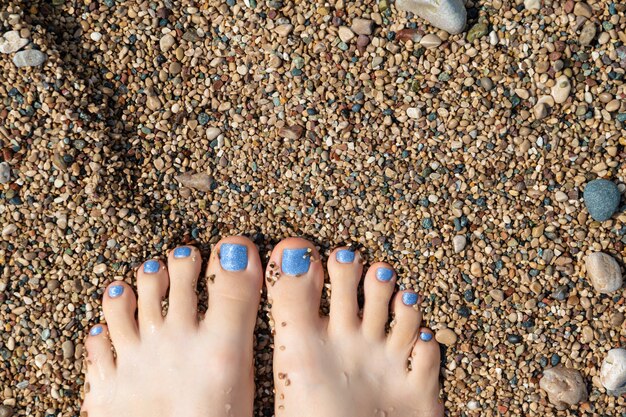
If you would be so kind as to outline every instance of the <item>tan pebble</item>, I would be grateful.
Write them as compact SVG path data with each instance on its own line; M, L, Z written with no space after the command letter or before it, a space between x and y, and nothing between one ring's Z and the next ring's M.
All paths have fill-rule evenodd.
M470 274L476 277L482 277L482 268L481 264L477 262L473 262L470 267Z
M463 251L465 248L467 241L466 237L463 235L458 235L453 238L453 249L455 253L459 253Z
M93 269L93 272L98 275L103 274L107 269L107 265L103 263L101 263L96 265L95 265Z
M585 258L585 265L589 280L598 293L608 294L618 290L622 287L623 280L619 265L613 257L603 252L596 252L589 255Z
M162 158L158 158L154 161L154 165L157 170L161 170L164 168L165 164Z
M14 414L14 409L10 407L7 405L0 405L0 417L12 417Z
M625 316L622 312L617 312L612 315L610 320L611 326L616 327L620 327L624 321L625 320Z
M159 42L159 45L162 52L166 52L172 48L174 46L175 42L175 38L169 33L168 33L161 37L161 38Z
M211 141L216 138L222 133L220 128L215 127L208 127L206 131L206 138L210 141Z
M544 372L539 384L540 388L547 392L549 401L559 409L565 409L570 406L575 405L586 400L588 395L585 383L579 371L560 366L548 369Z
M47 361L47 355L43 354L39 354L35 356L34 361L36 366L41 369L43 366Z
M517 96L524 100L527 100L530 96L529 92L527 90L523 89L515 89L514 91Z
M303 127L298 125L293 125L295 126L286 126L281 128L278 132L279 136L289 139L293 140L298 139L302 136L304 132L304 128Z
M556 191L555 194L555 200L558 202L563 202L568 201L569 198L568 198L567 194L561 191Z
M348 42L355 37L355 35L353 31L349 28L345 26L341 26L338 30L338 35L340 39L344 42Z
M504 293L502 290L494 289L489 291L489 295L493 298L492 299L498 302L500 302L504 301Z
M413 119L417 119L422 116L420 110L414 107L409 107L408 109L407 107L406 113L408 117Z
M595 37L597 32L596 25L592 21L588 21L583 27L580 34L579 39L579 43L584 46L588 45L592 42Z
M456 343L458 338L455 332L452 329L447 328L436 331L435 338L438 343L448 346L452 346Z
M61 346L61 347L63 354L63 358L66 359L70 359L74 357L75 350L74 345L74 343L70 340L66 340Z
M614 99L607 103L607 104L605 107L605 109L609 112L613 112L619 110L620 106L620 101L616 99Z
M564 75L559 77L556 81L555 85L551 88L551 95L555 102L555 103L560 104L565 102L569 96L571 91L571 84L567 76Z
M289 24L284 24L276 27L274 30L279 36L283 37L287 36L291 33L293 29L293 25Z
M205 192L209 192L211 190L212 178L207 174L202 172L200 173L186 173L176 176L175 179L180 182L183 186Z
M437 35L433 34L427 34L420 40L420 44L426 48L429 49L438 47L442 42L440 38Z
M242 64L242 65L237 66L237 72L238 74L243 76L247 74L248 74L248 68L246 65Z
M581 341L586 344L592 342L594 338L594 334L593 329L589 326L584 326L582 330L582 336Z
M1 233L2 237L6 237L14 234L17 230L17 226L14 224L9 224L5 226L4 226Z
M593 12L591 6L586 3L582 2L579 2L575 4L573 12L575 16L579 16L584 17L588 19L592 17L593 16Z
M360 18L355 18L351 27L353 32L359 35L368 35L368 36L372 34L373 24L374 23L372 20Z

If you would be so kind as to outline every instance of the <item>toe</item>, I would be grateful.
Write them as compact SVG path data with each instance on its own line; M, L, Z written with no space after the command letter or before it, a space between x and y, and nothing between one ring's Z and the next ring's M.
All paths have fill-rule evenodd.
M139 341L137 323L134 317L137 303L135 295L129 285L121 281L115 281L108 286L103 297L103 310L108 326L110 336L118 356L127 346Z
M152 332L161 325L163 321L162 310L162 301L166 294L169 283L169 279L166 266L158 260L153 259L145 262L137 271L138 315L139 326L142 333L147 332Z
M257 247L253 242L244 237L225 237L216 245L209 260L206 272L207 276L209 297L209 305L204 324L214 329L218 326L225 325L221 335L230 334L234 336L243 334L247 340L251 338L256 322L263 276L263 270Z
M202 258L197 248L190 246L183 246L173 249L168 255L168 265L170 286L169 299L169 306L166 321L180 326L195 327L197 324L197 298L196 287L202 263Z
M107 326L102 324L97 324L91 328L85 342L85 346L87 354L86 362L87 364L87 384L99 384L109 380L115 369L115 365L114 360L111 343L109 338ZM85 392L87 395L89 390L87 385Z
M421 311L419 307L420 298L418 294L409 290L397 292L393 303L394 317L394 323L388 338L388 345L390 350L396 354L406 355L407 358L409 353L415 341L421 320Z
M363 261L360 252L346 247L342 247L334 250L330 255L328 262L328 269L331 285L330 318L329 321L329 333L337 332L342 333L348 329L356 329L360 321L358 314L359 310L357 296L357 289L361 277Z
M413 347L410 359L411 365L411 370L409 374L409 380L415 385L419 386L419 392L426 398L430 398L434 401L438 398L439 388L440 350L439 345L434 338L433 332L429 329L425 328L421 328L417 339Z
M272 252L266 272L266 278L268 289L268 296L272 307L271 311L277 330L289 323L293 323L292 328L300 328L304 331L309 331L320 323L319 310L324 277L319 254L317 250L311 242L300 238L289 238L280 242Z
M372 265L367 272L364 282L365 304L364 302L363 313L362 330L364 335L369 340L382 340L385 336L385 329L389 314L389 304L395 287L396 275L392 267L388 263L379 262Z

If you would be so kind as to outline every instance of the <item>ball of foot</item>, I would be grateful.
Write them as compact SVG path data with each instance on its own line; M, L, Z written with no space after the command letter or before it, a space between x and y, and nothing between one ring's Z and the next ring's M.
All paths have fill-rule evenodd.
M616 260L611 256L602 252L598 252L588 255L585 259L585 264L589 280L596 291L604 294L608 294L618 290L622 287L623 279L619 266Z
M539 384L541 389L547 392L549 401L559 409L563 409L581 402L586 401L588 395L586 387L582 377L579 371L563 367L561 365L545 370Z
M601 366L600 375L600 379L602 384L610 394L618 396L626 392L626 349L620 348L616 348L609 351Z
M609 219L617 211L620 200L620 193L617 187L613 182L603 179L597 179L588 183L585 188L583 196L585 204L592 218L598 221L604 221Z
M413 13L426 20L434 26L451 34L457 34L463 31L466 25L467 13L462 0L396 0L396 8Z

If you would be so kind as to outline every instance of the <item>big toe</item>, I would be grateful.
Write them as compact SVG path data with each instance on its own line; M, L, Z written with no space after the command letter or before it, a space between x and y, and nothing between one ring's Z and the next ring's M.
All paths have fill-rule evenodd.
M316 326L320 321L319 312L324 276L319 253L312 243L300 238L289 238L280 242L272 252L266 272L266 278L268 289L268 295L272 306L271 311L277 330L291 322L293 327L301 328L304 332L310 330L311 326Z
M230 333L233 337L242 334L246 336L246 340L252 340L252 334L256 321L262 285L263 270L257 247L253 242L244 237L237 236L223 238L215 247L209 260L206 272L209 297L209 307L203 324L211 331L221 327L220 336L225 337Z

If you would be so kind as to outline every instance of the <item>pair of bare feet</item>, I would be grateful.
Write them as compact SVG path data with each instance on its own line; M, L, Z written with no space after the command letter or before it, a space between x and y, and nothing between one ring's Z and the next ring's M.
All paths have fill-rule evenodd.
M229 237L219 241L210 257L207 268L209 306L204 319L198 318L196 288L202 262L199 250L190 246L178 247L169 253L167 263L155 260L146 261L137 272L138 299L128 284L117 281L108 286L103 297L103 308L108 327L100 323L91 329L86 342L87 370L84 401L80 417L170 417L252 417L254 392L253 336L263 279L263 271L257 248L244 237ZM363 271L361 255L347 248L338 248L330 255L327 267L332 289L329 317L320 317L320 304L324 275L318 252L310 242L297 238L289 238L279 243L272 252L265 275L275 333L274 345L275 411L277 417L441 417L444 409L439 398L439 348L430 330L420 327L421 317L418 294L410 291L399 291L391 303L394 316L390 333L386 332L390 302L394 291L396 275L390 265L381 262L373 264L364 277L365 304L361 313L357 299L357 290ZM169 289L169 307L166 317L162 316L162 301Z

